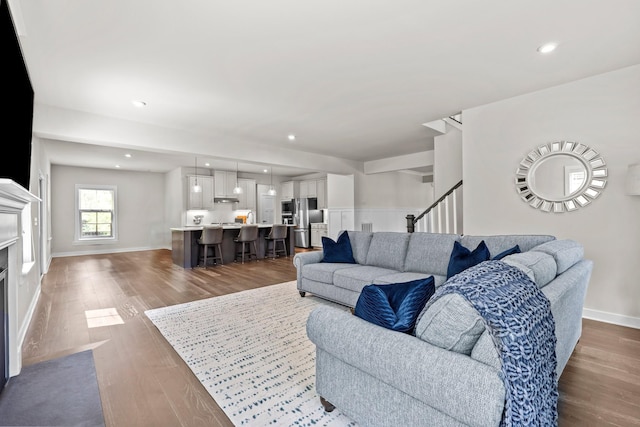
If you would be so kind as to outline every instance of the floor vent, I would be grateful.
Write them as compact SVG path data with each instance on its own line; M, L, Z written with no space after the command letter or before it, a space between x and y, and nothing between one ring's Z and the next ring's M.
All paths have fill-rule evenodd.
M371 232L373 231L373 224L371 223L362 223L361 225L361 229L362 231Z

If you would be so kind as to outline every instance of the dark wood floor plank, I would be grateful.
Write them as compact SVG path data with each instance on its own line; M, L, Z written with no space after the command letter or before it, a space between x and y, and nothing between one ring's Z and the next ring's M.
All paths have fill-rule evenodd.
M90 348L93 352L107 427L134 426L200 426L233 427L230 421L186 365L144 314L145 310L193 301L294 280L296 275L292 257L220 265L202 269L185 270L173 264L168 249L127 253L55 258L42 282L42 292L23 345L23 365L35 363ZM582 336L559 381L559 426L597 426L640 427L640 330L584 319ZM85 311L115 307L124 324L88 328Z

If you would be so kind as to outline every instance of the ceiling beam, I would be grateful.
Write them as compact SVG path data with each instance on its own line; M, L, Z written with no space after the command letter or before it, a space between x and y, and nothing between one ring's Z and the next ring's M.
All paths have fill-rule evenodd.
M433 166L434 162L434 154L433 149L429 151L426 151L376 160L364 162L364 174L370 174L397 171Z

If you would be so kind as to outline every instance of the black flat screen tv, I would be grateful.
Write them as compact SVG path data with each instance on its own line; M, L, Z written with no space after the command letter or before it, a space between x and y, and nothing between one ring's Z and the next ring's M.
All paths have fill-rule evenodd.
M0 178L9 178L29 190L31 158L34 93L30 80L8 4L6 0L0 0L0 23L2 34L2 76L4 89L2 94L3 106L1 125L3 160L0 164Z

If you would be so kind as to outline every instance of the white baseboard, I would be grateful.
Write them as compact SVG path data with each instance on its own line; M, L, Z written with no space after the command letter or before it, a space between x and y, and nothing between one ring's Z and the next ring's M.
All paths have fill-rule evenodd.
M61 257L75 256L90 255L99 255L113 253L121 253L141 251L145 251L163 249L172 249L163 245L158 247L148 247L134 248L112 249L96 250L82 251L66 252L52 253L51 258Z
M17 370L15 373L12 369L11 376L15 376L19 374L21 370L22 364L22 349L24 341L26 337L27 332L30 325L41 294L41 283L39 283L30 304L24 320L20 326L18 333L17 360Z
M632 328L640 329L640 318L636 317L621 315L597 310L589 309L583 309L583 318L609 323Z

